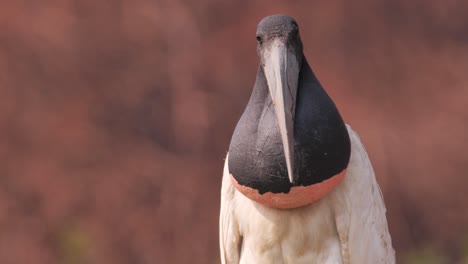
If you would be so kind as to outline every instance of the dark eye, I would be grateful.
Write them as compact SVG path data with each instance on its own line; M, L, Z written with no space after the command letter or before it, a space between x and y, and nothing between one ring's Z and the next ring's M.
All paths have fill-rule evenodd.
M262 40L261 36L257 35L256 38L259 44L262 44Z

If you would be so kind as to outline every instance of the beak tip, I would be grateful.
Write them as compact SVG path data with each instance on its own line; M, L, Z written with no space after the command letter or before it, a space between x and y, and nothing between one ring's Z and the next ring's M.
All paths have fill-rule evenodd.
M297 183L297 179L295 176L290 173L288 173L289 182L293 185L294 185Z

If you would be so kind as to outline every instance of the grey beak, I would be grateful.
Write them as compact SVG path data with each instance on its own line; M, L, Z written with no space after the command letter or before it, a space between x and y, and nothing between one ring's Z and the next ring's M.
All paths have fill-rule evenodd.
M294 117L298 78L299 78L299 66L296 58L293 52L289 50L283 42L279 40L275 40L269 48L267 48L264 60L264 68L269 90L273 103L278 122L282 140L288 173L288 176L291 183L297 182L297 177L294 171Z

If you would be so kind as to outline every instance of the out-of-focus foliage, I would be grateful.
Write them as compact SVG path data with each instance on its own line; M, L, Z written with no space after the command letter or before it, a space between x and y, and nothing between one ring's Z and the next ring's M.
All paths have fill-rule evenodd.
M257 69L255 30L258 20L269 14L286 13L294 16L299 22L306 55L316 74L339 108L346 121L357 131L366 145L384 194L394 246L402 263L467 263L468 250L463 247L468 225L467 193L468 91L468 2L460 0L440 1L424 0L334 1L219 1L211 0L189 1L176 0L142 1L45 0L41 1L3 1L0 5L0 263L218 263L217 220L222 167L232 131L249 97Z
M403 263L410 264L442 264L449 263L445 257L438 251L434 249L428 248L424 248L422 249L415 249L408 252L407 252L405 257Z

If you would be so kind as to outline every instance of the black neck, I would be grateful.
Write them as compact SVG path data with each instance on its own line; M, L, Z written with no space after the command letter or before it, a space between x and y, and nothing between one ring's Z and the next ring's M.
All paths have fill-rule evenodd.
M350 142L346 127L335 105L323 88L313 73L304 56L299 76L294 125L295 152L294 156L295 172L299 177L297 185L306 186L324 181L339 173L348 166L350 154ZM276 193L282 192L287 193L293 185L289 182L283 148L277 120L264 73L262 67L259 67L256 82L249 102L242 116L237 125L232 138L229 151L229 170L239 184L256 189L261 193L271 192Z

